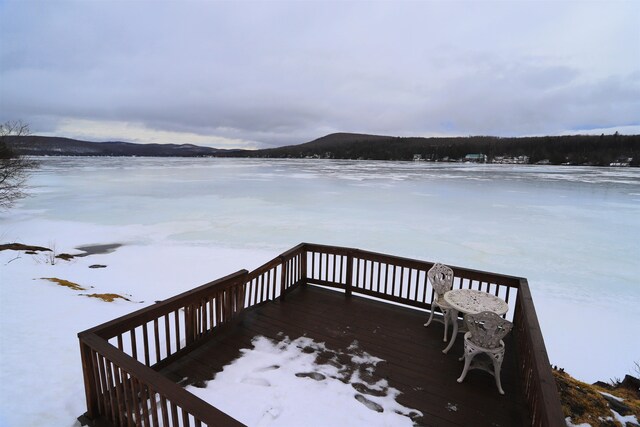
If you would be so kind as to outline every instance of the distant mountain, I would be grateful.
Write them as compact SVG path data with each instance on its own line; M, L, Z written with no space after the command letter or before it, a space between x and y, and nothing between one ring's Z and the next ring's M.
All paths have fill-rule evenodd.
M56 137L34 136L23 136L21 137L6 137L6 142L11 149L18 154L27 155L72 156L133 156L156 157L196 157L215 156L221 153L240 152L244 150L228 150L199 146L191 144L139 144L115 141L111 142L94 142Z
M211 157L304 158L362 159L375 160L406 160L421 159L435 161L476 161L480 160L498 163L527 163L607 166L611 165L626 166L640 166L640 135L591 135L520 137L471 136L467 137L399 137L350 133L333 133L306 143L262 150L219 149L186 144L140 144L121 142L89 142L65 138L34 136L4 138L9 145L17 154L36 155L100 156Z

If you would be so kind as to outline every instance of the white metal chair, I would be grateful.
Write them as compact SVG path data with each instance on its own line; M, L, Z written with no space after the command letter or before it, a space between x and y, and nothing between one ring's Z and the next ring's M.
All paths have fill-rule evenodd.
M480 369L490 373L494 376L499 393L505 395L501 385L500 375L501 367L505 352L505 346L502 339L512 330L513 324L495 313L489 311L485 311L477 314L467 314L465 317L465 322L469 330L464 337L464 354L460 359L461 361L464 357L465 363L461 376L456 380L459 384L463 381L469 369ZM489 363L481 361L474 361L473 366L471 363L475 356L482 353L487 354L492 361L493 369L490 367Z
M449 319L449 314L451 307L444 299L444 294L448 291L452 289L453 283L453 270L449 267L440 263L436 263L427 273L427 276L431 283L434 290L434 298L431 305L431 313L427 323L424 324L425 327L429 326L433 318L435 306L439 308L443 314L444 326L444 336L443 341L447 342L447 334Z

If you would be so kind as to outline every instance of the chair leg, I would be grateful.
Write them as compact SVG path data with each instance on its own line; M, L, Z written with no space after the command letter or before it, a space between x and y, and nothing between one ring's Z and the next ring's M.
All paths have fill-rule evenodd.
M472 360L475 355L475 353L471 354L465 352L465 362L463 370L461 375L457 380L458 383L462 383L468 371L470 364Z
M500 394L503 395L505 394L503 388L502 390L501 381L501 368L502 360L492 356L494 368L494 375L497 387Z
M428 320L424 325L425 327L429 326L433 318L434 310L434 306L432 302L431 308L431 312L430 316Z
M443 342L447 342L448 323L449 323L450 310L442 310L443 314L444 322L444 335Z

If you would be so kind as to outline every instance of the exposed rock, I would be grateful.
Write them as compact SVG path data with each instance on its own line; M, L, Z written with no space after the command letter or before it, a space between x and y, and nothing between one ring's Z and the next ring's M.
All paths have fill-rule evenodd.
M92 264L94 265L90 265L89 268L95 269L102 268L106 268L107 266L108 265L96 264Z
M622 402L620 400L607 395L603 395L604 398L608 403L611 409L612 409L621 415L624 416L632 414L631 408Z
M620 383L619 387L631 390L631 391L635 392L637 400L638 399L640 399L640 379L634 377L630 375L626 375L622 382Z

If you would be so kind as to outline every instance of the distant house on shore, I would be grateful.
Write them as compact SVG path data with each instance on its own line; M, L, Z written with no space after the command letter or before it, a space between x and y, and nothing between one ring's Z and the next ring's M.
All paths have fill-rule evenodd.
M633 157L619 157L615 162L611 162L608 166L617 167L629 167L631 162L633 161Z
M464 157L463 162L486 163L487 161L487 156L483 154L468 154Z
M492 159L492 163L503 164L528 164L530 160L530 158L531 157L522 155L523 156L516 156L512 157L508 156L497 156Z

